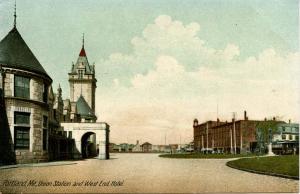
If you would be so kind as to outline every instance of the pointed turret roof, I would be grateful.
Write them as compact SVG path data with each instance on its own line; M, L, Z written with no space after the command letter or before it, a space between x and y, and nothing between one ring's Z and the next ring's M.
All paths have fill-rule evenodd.
M86 55L84 47L82 47L82 48L79 55L81 57L86 57Z
M82 95L80 95L80 96L76 103L77 111L77 113L81 115L82 118L96 119L96 117L92 110Z
M0 44L0 63L4 66L20 69L31 71L38 73L40 73L46 76L50 79L51 79L44 69L25 42L15 26L14 27L1 41Z
M80 68L84 68L85 69L85 73L88 74L89 74L93 73L93 69L89 64L86 53L84 46L84 35L83 37L83 41L81 51L80 50L79 56L75 65L72 65L72 68L71 73L77 73L76 69Z

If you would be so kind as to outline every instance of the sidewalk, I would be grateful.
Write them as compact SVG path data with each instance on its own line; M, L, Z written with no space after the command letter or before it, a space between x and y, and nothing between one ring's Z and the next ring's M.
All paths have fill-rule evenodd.
M3 169L17 168L26 167L43 167L54 166L71 165L77 164L76 162L70 161L58 161L54 162L48 162L36 163L24 164L8 165L0 166L0 170Z

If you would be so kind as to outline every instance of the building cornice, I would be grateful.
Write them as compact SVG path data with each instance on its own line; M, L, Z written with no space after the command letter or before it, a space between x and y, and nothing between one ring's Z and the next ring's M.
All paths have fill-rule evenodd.
M32 77L45 80L48 85L52 84L52 79L49 77L42 74L26 70L14 68L8 67L5 66L5 64L1 64L0 65L2 65L3 69L4 69L4 73L8 73L20 75L28 77Z
M45 108L48 110L49 110L49 104L47 104L47 103L35 100L22 98L18 97L6 96L3 98L6 100L14 100L20 102L27 102L31 103L36 104Z

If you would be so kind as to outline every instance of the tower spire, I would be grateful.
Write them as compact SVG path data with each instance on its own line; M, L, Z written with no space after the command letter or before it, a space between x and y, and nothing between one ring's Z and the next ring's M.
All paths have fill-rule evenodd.
M82 43L82 48L84 48L84 34L83 32Z
M15 0L14 9L14 28L16 28L16 17L17 19L16 10L16 0Z
M82 41L82 48L79 55L80 56L86 57L86 55L84 47L84 34L83 32Z

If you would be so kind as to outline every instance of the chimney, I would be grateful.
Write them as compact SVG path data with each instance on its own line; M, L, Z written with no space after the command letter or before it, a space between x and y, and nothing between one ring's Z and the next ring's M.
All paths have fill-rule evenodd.
M277 118L273 117L273 121L276 121L276 119Z
M264 121L267 121L267 118L264 118Z
M218 117L217 119L217 123L221 122L220 121Z
M194 127L198 125L198 120L196 119L194 119L194 124L193 125Z
M139 141L138 139L136 144L139 145Z
M244 120L248 120L247 113L245 109L244 114Z
M289 125L291 123L291 119L289 119Z

